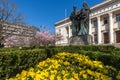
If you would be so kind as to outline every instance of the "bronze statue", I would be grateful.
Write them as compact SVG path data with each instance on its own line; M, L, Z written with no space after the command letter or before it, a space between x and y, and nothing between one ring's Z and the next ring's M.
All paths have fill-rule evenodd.
M74 11L72 12L70 16L70 20L72 21L72 38L71 36L69 42L70 44L71 45L78 45L91 44L92 42L92 36L89 35L89 19L90 9L87 4L87 3L84 2L83 4L83 8L79 11L77 11L75 6L73 7Z
M73 11L70 16L70 20L72 21L72 34L73 36L77 36L78 30L77 32L78 24L77 13L76 6L73 6Z
M79 14L77 10L76 11L76 6L73 7L73 11L70 16L70 20L72 21L72 33L73 37L79 35L87 35L89 32L89 17L90 9L87 4L87 3L84 2L83 4L83 8L79 11L81 12Z
M89 19L90 9L87 4L87 3L84 2L83 5L83 7L80 12L80 30L78 34L81 35L85 35L89 33Z

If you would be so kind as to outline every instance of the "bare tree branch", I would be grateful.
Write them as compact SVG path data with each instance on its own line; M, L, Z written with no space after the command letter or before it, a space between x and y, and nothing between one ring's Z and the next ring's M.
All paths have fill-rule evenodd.
M17 15L16 11L18 7L17 4L13 3L10 3L9 0L0 0L0 19L7 22L17 23L15 22L19 23L23 23L24 22L25 24L24 19L25 19L22 14L18 13Z
M25 25L26 24L25 20L25 16L24 18L22 14L16 12L18 8L17 4L10 2L8 1L10 0L0 0L0 44L4 38L2 35L3 32L2 31L3 26L1 25L5 22L8 22L18 24L22 25L20 24ZM7 36L8 38L8 35Z

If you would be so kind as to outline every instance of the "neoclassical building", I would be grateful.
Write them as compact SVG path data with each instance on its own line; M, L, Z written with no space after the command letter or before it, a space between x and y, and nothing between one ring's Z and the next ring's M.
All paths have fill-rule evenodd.
M116 44L116 45L120 43L120 0L107 0L103 1L103 2L96 5L90 8L91 10L89 22L89 35L91 35L93 37L92 42L92 44L97 44L99 45L104 44L108 44L112 45ZM65 19L59 21L55 23L55 27L56 37L57 35L56 40L56 45L69 45L69 39L72 35L72 33L71 22L69 18L65 18Z

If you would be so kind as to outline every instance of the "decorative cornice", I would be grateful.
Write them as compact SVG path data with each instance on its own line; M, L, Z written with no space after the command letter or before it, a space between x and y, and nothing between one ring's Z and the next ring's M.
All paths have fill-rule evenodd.
M90 18L91 17L101 14L114 10L118 8L120 8L120 1L118 0L109 0L104 3L104 9L103 7L101 7L100 6L102 6L103 5L103 3L99 5L99 8L91 12L93 13L90 14ZM97 7L91 8L91 10L97 8L98 7L97 5ZM108 1L110 3L108 7L108 5L105 5L106 4L108 4ZM118 3L118 1L119 1L119 2Z
M120 2L118 2L119 0L106 0L90 8L92 12L91 12L90 17L95 16L95 15L101 14L101 13L104 13L111 10L113 10L117 8L120 7ZM55 23L55 26L58 26L66 21L70 21L69 17L62 20L61 20ZM105 4L108 4L111 5L112 4L112 6L109 6ZM104 9L103 6L107 6ZM116 3L115 3L116 2ZM114 3L115 3L115 4Z
M63 23L71 22L70 21L69 16L68 18L66 18L55 23L55 26L57 26Z
M58 27L55 28L59 28L63 27L67 25L67 26L71 24L71 22L67 22L67 23L56 26Z
M106 3L108 3L114 0L106 0L106 1L104 1L90 8L92 11L94 9L102 6L102 5L105 5ZM115 0L114 1L115 1Z

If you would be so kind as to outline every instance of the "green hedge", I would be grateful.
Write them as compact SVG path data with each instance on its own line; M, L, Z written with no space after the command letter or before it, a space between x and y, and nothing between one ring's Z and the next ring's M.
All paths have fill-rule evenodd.
M119 71L120 69L120 56L115 55L107 53L100 52L86 51L79 51L78 53L86 55L90 57L91 59L101 61L106 65L109 65L114 67L118 69Z
M19 50L18 48L0 48L0 53L5 52L9 52Z
M57 46L59 47L46 48L45 52L46 50L46 52L49 56L47 57L51 57L51 56L60 52L66 52L73 53L77 53L89 56L91 59L96 60L102 61L104 64L112 66L120 70L120 48L117 48L113 46Z
M30 67L33 67L39 62L46 59L46 58L51 57L56 54L60 52L64 52L77 53L89 56L91 59L96 60L102 61L105 65L110 65L114 67L115 67L120 70L120 49L112 46L91 46L87 45L89 46L59 46L53 47L55 46L47 47L33 47L31 48L25 47L21 49L15 48L6 49L2 48L0 50L0 79L1 79L5 80L3 79L10 77L17 75L15 74L21 72L21 70L26 69Z
M99 51L104 52L109 51L120 50L120 49L115 48L117 47L111 46L100 46L102 45L99 46L88 45L84 46L62 46L61 49L64 50L71 50L71 51L75 50L79 50L92 51ZM59 48L59 47L58 46L58 48Z
M26 69L30 67L33 67L39 62L46 59L47 57L47 53L46 55L44 50L34 49L32 50L15 50L17 51L13 50L15 51L9 51L9 49L7 53L7 50L4 54L3 52L1 53L0 54L0 79L4 79L3 80L6 78L13 76L17 75L15 74L21 72L21 70Z

